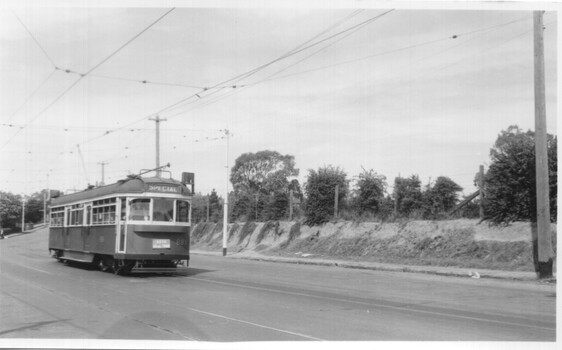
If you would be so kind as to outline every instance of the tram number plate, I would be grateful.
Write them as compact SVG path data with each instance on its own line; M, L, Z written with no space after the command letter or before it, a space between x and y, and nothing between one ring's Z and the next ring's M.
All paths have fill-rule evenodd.
M170 247L170 240L168 239L153 239L152 244L152 248L155 249L169 249Z

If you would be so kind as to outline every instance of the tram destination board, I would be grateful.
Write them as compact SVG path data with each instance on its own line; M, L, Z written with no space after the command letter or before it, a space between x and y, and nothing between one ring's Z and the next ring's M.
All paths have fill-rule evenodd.
M180 186L176 186L165 184L148 184L148 191L152 192L171 193L181 193L181 188Z

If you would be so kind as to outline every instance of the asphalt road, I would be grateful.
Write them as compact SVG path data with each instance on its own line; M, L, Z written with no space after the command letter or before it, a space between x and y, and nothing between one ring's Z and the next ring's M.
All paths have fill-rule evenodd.
M0 240L0 338L31 339L132 339L208 341L217 342L260 341L378 341L382 340L517 341L554 341L556 336L556 286L528 282L503 281L349 269L333 267L250 261L218 256L192 255L191 267L183 273L171 275L118 276L83 267L62 264L49 257L47 249L47 230Z

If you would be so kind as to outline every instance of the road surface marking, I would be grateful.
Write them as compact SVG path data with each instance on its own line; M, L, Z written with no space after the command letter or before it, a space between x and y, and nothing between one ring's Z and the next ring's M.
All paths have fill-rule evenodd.
M290 331L272 327L259 324L230 317L213 313L200 310L191 308L185 307L186 309L200 313L229 320L246 324L275 331L289 334L305 338L318 341L324 341L326 340L314 337L303 334Z
M188 278L200 281L233 286L245 288L285 294L301 296L352 303L365 305L382 308L391 309L414 312L424 314L428 314L475 321L480 321L499 324L523 327L547 330L556 330L556 327L546 327L524 324L494 320L476 317L451 314L433 311L418 310L405 307L396 306L367 302L338 298L317 295L297 292L283 291L276 289L272 289L261 287L250 286L228 282L216 281L215 280L203 279L192 277L188 277Z

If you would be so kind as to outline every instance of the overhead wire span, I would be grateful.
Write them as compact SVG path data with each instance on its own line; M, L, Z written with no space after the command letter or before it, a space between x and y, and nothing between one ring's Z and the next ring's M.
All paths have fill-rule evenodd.
M256 82L247 85L249 88L257 85L263 82L271 80L270 78L297 65L332 46L351 35L360 30L365 26L369 24L370 22L358 27L346 34L345 36L341 37L325 46L315 51L294 63ZM236 90L238 91L233 91L227 95L220 97L210 101L206 105L218 102L223 99L227 98L233 95L241 92L243 90ZM334 26L330 27L333 28Z
M124 44L86 72L85 74L78 73L76 74L80 74L79 78L74 82L51 102L20 129L6 142L0 147L0 151L8 144L26 127L34 121L57 102L65 95L85 77L93 71L98 68L145 32L152 27L166 16L176 8L172 8L162 15L141 31L130 39ZM70 73L76 73L69 70L64 70L65 72ZM55 65L54 65L56 69L60 69Z
M423 61L447 51L451 50L483 36L487 34L486 32L453 46L436 52L415 61L402 66L390 73L385 74L381 76L386 76L392 73L396 73L397 71L401 71L409 67L413 64ZM453 62L426 70L422 75L418 76L415 80L421 79L431 74L431 72L437 69L442 70L458 64L473 56L467 56L469 57L464 57ZM533 31L533 29L529 29L518 34L507 40L501 41L503 42L490 46L476 54L479 55L501 46ZM360 97L335 107L331 107L330 110L333 111L358 101L367 97ZM398 86L386 87L384 92L387 92ZM377 75L376 79L380 79L382 77ZM322 113L322 112L313 114L316 115ZM371 81L375 79L370 79L367 81Z
M416 60L400 67L396 70L367 80L363 83L372 81L396 72L403 70L411 65L438 55L444 52L466 44L502 27L507 25L532 18L527 15L518 19L507 22L484 28L458 34L450 35L445 38L432 40L425 43L411 45L411 47L416 47L430 43L452 39L456 39L462 36L466 36L478 33L480 34L455 45L438 51L422 58ZM479 53L482 53L513 40L523 35L528 33L533 30L528 30L512 38L497 45L491 47ZM341 91L344 90L350 89L351 87L346 88L337 90L338 91L330 94L321 98L325 98ZM405 50L407 47L394 50L391 50L392 52ZM341 105L339 106L345 106L358 100L354 99L352 102ZM464 58L453 63L455 64L466 59ZM250 118L243 121L249 121L257 118ZM390 52L376 54L379 55L390 53ZM423 76L426 76L430 73L426 72ZM297 74L291 74L283 77L291 76ZM248 84L249 88L253 86L253 84ZM445 67L451 66L453 64L450 64ZM329 110L334 110L333 107ZM319 114L318 112L313 115ZM305 73L304 71L299 73Z
M330 68L372 58L395 53L429 45L439 42L455 39L466 36L485 31L492 31L504 26L529 19L529 16L525 16L518 19L492 26L463 33L450 35L446 37L432 40L387 51L349 60L344 61L333 64L315 68L309 70L297 72L273 78L272 76L276 75L281 72L274 74L261 81L256 82L258 83L287 78L293 76L312 72ZM256 84L252 82L249 86Z
M351 31L355 31L363 27L377 19L393 11L392 9L368 19L334 34L328 37L311 44L310 43L339 25L345 21L355 16L364 10L357 10L335 24L284 54L277 58L271 61L251 70L224 81L210 88L211 89L217 86L227 84L233 81L238 82L279 61L292 56L303 51L327 41L328 40L348 32ZM196 96L196 97L201 97L197 94L185 98L154 113L154 115L160 114L170 110L176 109L180 105ZM224 98L236 93L241 90L237 90L236 92L230 91ZM209 102L204 105L209 105L223 98L217 98L213 101ZM186 111L174 114L172 117L185 113ZM207 97L213 94L209 94L204 97ZM188 103L191 104L197 101L195 101ZM233 88L238 87L235 84Z
M25 24L13 10L11 10L12 13L23 27L24 27L27 32L33 40L41 50L53 66L54 68L58 68L56 64L49 54L46 51L29 29Z
M239 81L248 77L279 61L292 56L303 51L315 46L349 31L357 27L362 26L375 20L393 11L392 9L368 19L360 23L339 32L321 40L305 46L302 44L273 60L259 66L251 70L223 81L208 88L209 89L213 89L219 86L227 85L231 82L235 81ZM198 94L194 94L163 108L152 115L157 115L163 113L171 108L173 108L193 98Z
M24 101L16 110L16 111L11 114L6 121L7 122L12 121L13 117L17 115L23 107L27 105L27 104L33 97L47 82L54 74L57 70L55 67L51 72L39 85Z

